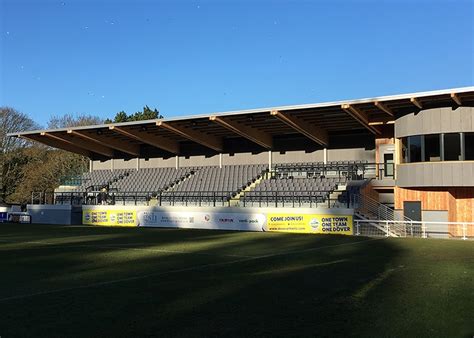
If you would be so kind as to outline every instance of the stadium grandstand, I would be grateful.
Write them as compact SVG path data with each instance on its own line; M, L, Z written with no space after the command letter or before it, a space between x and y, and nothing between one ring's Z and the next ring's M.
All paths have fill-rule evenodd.
M203 115L59 129L19 132L8 136L22 138L85 156L90 159L90 171L67 179L53 192L33 192L29 209L34 221L44 222L44 209L56 215L61 206L74 210L81 209L83 223L110 225L130 211L129 223L142 226L149 219L138 216L158 210L169 213L204 212L206 221L213 212L236 213L246 211L263 213L267 218L258 228L275 229L268 225L277 213L318 215L318 224L324 223L324 215L332 215L334 222L344 215L354 234L364 226L384 235L401 236L413 231L424 236L474 237L474 228L465 225L474 221L474 87L461 88L355 100L216 113ZM167 223L153 223L158 226L177 225L175 219ZM431 231L425 225L432 222Z

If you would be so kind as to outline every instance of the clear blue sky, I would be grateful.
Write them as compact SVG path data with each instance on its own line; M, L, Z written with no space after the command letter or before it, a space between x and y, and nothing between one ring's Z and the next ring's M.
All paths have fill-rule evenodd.
M44 126L52 114L81 113L110 117L121 109L129 113L139 110L145 105L158 108L165 117L279 105L308 103L458 87L473 84L474 20L473 1L355 1L172 1L0 0L0 38L1 58L0 106L8 105L28 114Z

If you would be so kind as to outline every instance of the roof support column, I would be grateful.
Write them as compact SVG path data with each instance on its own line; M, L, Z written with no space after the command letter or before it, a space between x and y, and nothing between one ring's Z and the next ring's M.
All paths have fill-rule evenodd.
M180 156L176 155L175 160L175 169L178 170L179 168L179 157Z
M140 160L137 156L136 161L136 170L138 171L140 168Z
M324 165L326 165L328 161L327 162L328 158L327 159L328 152L326 146L323 150L323 161Z
M268 152L268 161L269 171L273 170L272 169L272 152L270 149Z
M111 170L113 173L114 169L114 159L113 158L109 161L111 161Z
M222 168L222 162L223 158L222 153L219 153L219 168Z
M92 172L93 170L93 160L89 160L89 172Z

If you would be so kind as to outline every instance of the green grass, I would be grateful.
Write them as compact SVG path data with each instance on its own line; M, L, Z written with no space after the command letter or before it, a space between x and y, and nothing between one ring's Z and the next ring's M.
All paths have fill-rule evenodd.
M144 336L266 336L270 337L309 336L369 336L468 337L474 335L474 242L450 240L397 239L374 239L344 236L230 232L219 231L0 224L0 337L29 336Z

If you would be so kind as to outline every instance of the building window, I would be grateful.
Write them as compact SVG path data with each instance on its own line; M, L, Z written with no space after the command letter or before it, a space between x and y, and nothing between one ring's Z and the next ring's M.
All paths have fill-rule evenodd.
M440 153L441 155L440 148L440 135L436 134L434 135L425 135L424 138L424 142L425 150L424 152L425 156L424 161L427 162L434 162L439 161L441 160Z
M464 134L465 140L464 138L465 156L465 160L474 160L474 133L466 133Z
M410 136L409 138L408 136L409 150L409 161L412 162L421 162L422 160L422 136Z
M462 160L461 153L461 146L460 133L451 133L447 134L444 134L444 156L443 160L446 161L455 161Z
M401 139L401 143L402 147L401 146L402 154L402 163L409 163L408 152L408 139L405 137Z

